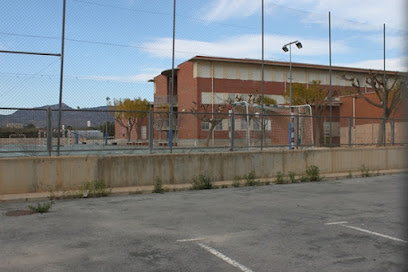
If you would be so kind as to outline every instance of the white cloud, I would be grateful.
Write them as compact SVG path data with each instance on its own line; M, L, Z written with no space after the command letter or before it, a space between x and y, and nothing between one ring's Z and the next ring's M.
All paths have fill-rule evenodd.
M134 75L126 76L89 76L81 77L81 79L91 80L104 81L113 81L117 82L134 83L144 83L148 82L148 80L152 79L159 74L164 69L159 69L161 70L157 70L157 73L143 73Z
M386 34L385 40L386 46L386 50L396 50L402 52L406 51L408 50L408 46L405 41L404 37L400 36L388 35ZM367 40L378 44L381 45L381 49L383 49L383 38L382 32L381 35L376 35L364 36Z
M332 65L338 66L351 67L369 69L375 69L382 70L383 68L383 59L377 59L373 60L369 60L357 62L349 63L336 63ZM408 72L408 57L404 57L400 58L394 58L386 59L386 70L391 71L397 71Z
M326 13L331 10L332 15L336 17L368 24L369 25L364 26L360 24L355 24L348 22L344 26L348 28L370 28L369 24L374 27L382 26L384 23L389 26L397 28L404 28L404 22L405 0L398 0L376 1L374 4L372 0L361 0L357 1L351 0L334 0L330 1L324 0L316 0L312 10L319 13Z
M240 58L261 58L261 35L257 35L247 34L226 39L214 42L210 42L194 40L176 39L175 47L176 53L176 57L184 59L192 57L196 55L205 55ZM293 50L292 55L301 54L307 56L328 55L328 45L326 39L302 39L303 48L301 50ZM156 57L168 58L171 57L172 42L172 38L157 38L151 42L147 42L142 45L144 50ZM282 54L282 46L288 41L295 40L294 37L282 35L265 35L265 58L276 59L276 56ZM335 48L337 53L341 54L349 52L351 50L344 42L341 41L332 43L333 48Z
M278 12L281 13L289 12L294 9L302 12L306 15L303 22L328 24L328 12L331 11L332 17L332 27L337 27L351 29L372 30L382 26L383 23L394 28L405 29L404 15L405 9L405 0L394 0L380 1L364 0L355 1L353 0L300 0L296 1L282 0L265 0L265 13L269 14ZM257 14L260 16L261 8L261 1L235 0L236 1L226 0L213 0L208 7L200 11L204 19L208 21L224 21L233 18L243 18Z
M209 7L205 7L205 9L201 10L200 13L204 11L203 19L207 21L222 21L230 18L237 17L247 17L252 15L260 10L260 3L254 4L255 1L241 0L236 0L232 1L228 0L216 0L211 3Z

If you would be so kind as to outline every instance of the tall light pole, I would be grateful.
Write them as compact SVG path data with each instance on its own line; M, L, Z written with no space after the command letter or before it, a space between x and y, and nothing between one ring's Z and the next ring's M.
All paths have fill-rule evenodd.
M289 50L290 57L290 114L289 133L289 149L293 149L294 139L294 122L292 103L293 103L292 98L292 68L291 49L291 45L294 44L296 45L298 49L302 49L302 44L298 40L285 44L282 48L283 52L288 52ZM289 45L289 49L288 48Z
M297 48L300 49L302 48L302 43L297 40L286 44L282 47L282 49L284 52L288 52L289 50L290 57L290 106L292 106L292 68L291 51L291 46L292 44L296 44ZM289 45L289 49L288 48Z

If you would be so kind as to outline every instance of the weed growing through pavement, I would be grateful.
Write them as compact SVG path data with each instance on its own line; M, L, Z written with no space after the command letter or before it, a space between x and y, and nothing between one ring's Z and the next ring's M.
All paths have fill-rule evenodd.
M162 185L162 180L158 177L155 178L154 188L152 192L154 193L158 193L162 194L166 191L165 190Z
M246 186L256 186L260 185L260 181L256 179L255 171L252 171L250 172L246 175L244 175L245 183Z
M240 176L235 176L233 180L232 185L234 187L238 187L240 186L240 182L241 178Z
M282 172L278 171L280 172L277 172L276 179L276 184L282 184L286 183L286 181Z
M210 177L205 175L201 175L194 177L192 181L192 189L195 190L210 189L214 189L215 187Z
M361 173L361 176L364 177L370 177L369 168L364 165L366 164L363 164L360 169Z
M49 201L51 202L41 203L37 203L37 206L32 206L30 205L28 206L30 210L34 213L45 213L49 212L50 209L54 203L53 201Z
M295 173L293 171L289 171L288 174L289 181L290 183L294 183L296 182Z
M93 197L105 197L109 195L112 191L112 189L107 186L103 181L93 181L91 182L87 182L82 185L80 189L80 191L82 195L82 197L86 198Z
M303 173L299 179L299 182L308 182L309 180L310 179L306 176L304 176Z
M318 167L314 165L310 165L312 166L307 167L306 171L306 175L307 175L309 181L320 181L322 178L319 173L320 173L320 171Z

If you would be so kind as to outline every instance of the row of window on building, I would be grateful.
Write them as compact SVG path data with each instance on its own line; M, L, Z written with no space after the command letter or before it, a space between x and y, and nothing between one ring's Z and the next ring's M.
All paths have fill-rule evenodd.
M230 119L224 119L215 126L215 130L220 131L229 131L230 129ZM235 130L247 130L248 128L248 123L246 119L236 119L235 122ZM259 131L261 130L261 120L259 119L250 119L249 122L249 128L250 130ZM201 130L206 131L210 130L210 122L203 122L205 121L201 122ZM271 120L264 120L264 121L266 125L265 129L267 130L271 130Z

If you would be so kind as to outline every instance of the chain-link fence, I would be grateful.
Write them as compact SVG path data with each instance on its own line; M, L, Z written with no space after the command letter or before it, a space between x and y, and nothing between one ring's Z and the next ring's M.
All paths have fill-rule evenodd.
M62 126L60 130L57 129L58 110L53 108L33 109L11 109L1 108L0 110L13 112L0 119L0 156L55 156L58 152L62 155L117 154L138 154L180 152L195 152L290 149L306 149L328 147L384 146L377 141L380 128L381 118L363 118L341 117L332 118L332 138L330 143L329 134L329 116L312 116L301 111L278 108L267 114L234 112L220 113L178 112L173 114L174 121L171 135L169 131L169 111L126 111L128 116L135 116L137 122L129 122L130 118L119 122L119 111L111 110L83 110L63 109L62 114ZM386 123L386 145L407 145L408 119L389 119Z

